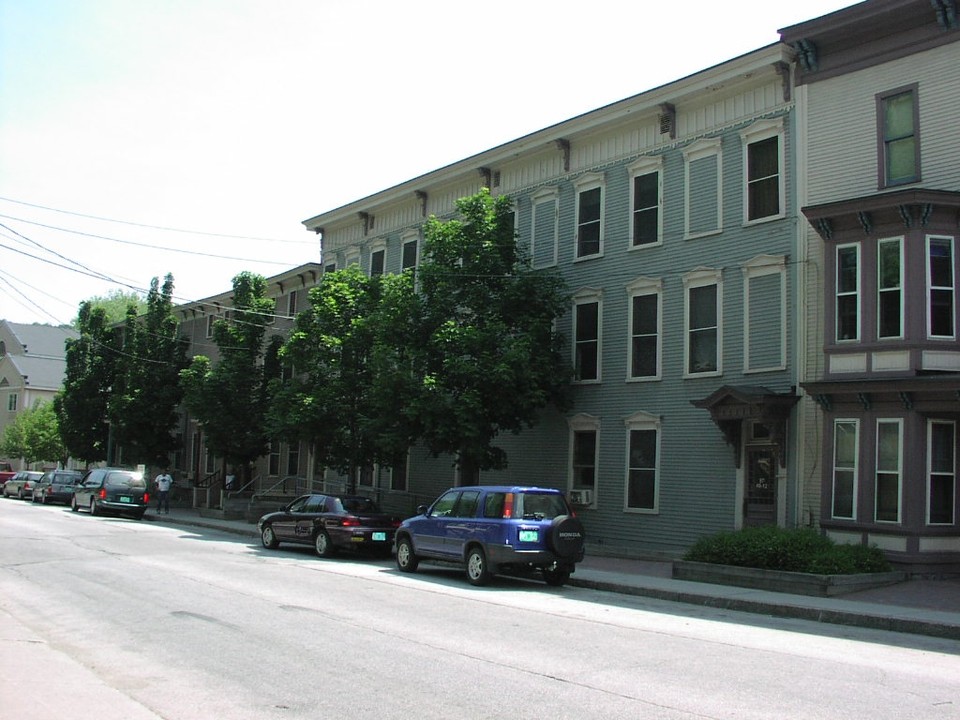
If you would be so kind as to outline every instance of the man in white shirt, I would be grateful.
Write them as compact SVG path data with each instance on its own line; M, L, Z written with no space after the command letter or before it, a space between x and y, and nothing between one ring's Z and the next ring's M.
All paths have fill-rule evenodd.
M169 492L174 479L168 474L165 469L155 478L155 482L158 498L157 510L158 514L164 513L169 514Z

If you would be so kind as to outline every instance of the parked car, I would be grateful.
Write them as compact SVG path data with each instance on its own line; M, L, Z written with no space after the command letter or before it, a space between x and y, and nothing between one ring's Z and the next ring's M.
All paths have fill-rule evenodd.
M4 487L6 482L14 477L16 473L12 468L12 466L9 462L3 461L0 464L0 491Z
M442 560L462 565L471 584L484 585L496 574L538 574L551 586L563 586L584 556L584 530L581 522L570 508L562 492L555 489L520 486L467 486L449 489L430 505L418 508L419 514L402 522L396 536L396 564L402 572L415 572L421 560Z
M21 500L32 497L32 492L33 484L42 477L43 472L37 471L20 471L15 473L13 477L4 484L3 491L4 496L12 497L16 497Z
M330 557L343 548L390 556L396 528L400 525L400 518L383 512L373 500L364 496L311 494L299 497L279 511L266 514L257 522L263 547L274 550L282 543L293 543L313 546L320 557Z
M34 484L32 492L32 501L44 504L60 503L66 505L70 505L74 492L75 485L83 479L83 472L78 470L51 470L43 474L39 481Z
M140 472L126 469L106 467L92 469L85 474L80 483L76 485L70 502L71 511L76 512L83 508L88 510L91 515L113 514L118 515L128 515L138 520L142 519L150 501L146 482Z

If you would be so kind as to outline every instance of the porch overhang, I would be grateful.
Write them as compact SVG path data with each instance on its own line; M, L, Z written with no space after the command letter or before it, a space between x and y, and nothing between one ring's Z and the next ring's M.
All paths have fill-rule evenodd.
M780 465L786 467L786 424L793 407L800 398L795 392L780 393L761 387L727 385L720 388L704 399L691 401L694 406L708 411L729 445L733 447L736 467L741 468L743 421L749 420L761 423L769 429L771 442L777 446Z
M843 402L859 404L865 410L880 401L893 399L905 409L925 413L960 413L960 373L936 373L896 378L834 379L800 383L801 387L812 397L824 411L831 412L836 404Z

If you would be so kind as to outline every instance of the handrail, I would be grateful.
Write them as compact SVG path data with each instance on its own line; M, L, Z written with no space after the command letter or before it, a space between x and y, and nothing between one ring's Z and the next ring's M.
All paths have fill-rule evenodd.
M251 480L237 490L232 490L227 492L227 497L235 497L245 492L249 488L256 485L262 478L262 474L258 474L250 479Z
M299 490L299 485L298 480L303 479L298 476L291 476L284 476L267 489L253 494L253 499L257 499L263 496L268 495L275 489L282 485L284 490L284 494L286 494L286 485L289 480L295 480L295 490Z
M218 469L208 474L201 480L196 482L194 486L198 488L207 488L211 487L218 478L220 474L220 470Z

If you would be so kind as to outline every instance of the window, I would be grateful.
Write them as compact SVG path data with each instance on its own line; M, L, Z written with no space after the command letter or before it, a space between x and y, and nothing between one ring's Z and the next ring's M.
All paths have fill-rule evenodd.
M268 468L268 474L271 476L280 476L280 461L281 455L279 442L274 440L270 444Z
M287 455L286 475L295 476L299 474L300 446L300 442L292 443L288 446Z
M902 237L878 241L878 283L877 287L878 297L877 302L878 338L903 338L903 296L902 292L903 276Z
M18 404L18 393L10 393L8 396L8 412L16 412Z
M626 420L627 434L627 468L625 502L625 510L656 512L658 507L659 449L660 420L655 416L640 411Z
M600 382L600 328L601 304L598 292L590 291L575 298L574 313L574 350L575 380L579 382Z
M832 500L832 517L842 519L855 519L855 501L857 489L859 421L854 419L836 419L834 423L834 448Z
M206 327L206 337L209 338L213 337L214 331L214 325L216 320L216 316L211 314L207 316Z
M327 263L324 267L324 273L331 273L336 271L337 267L335 260L334 262Z
M410 237L403 240L402 249L401 270L416 269L418 262L418 236Z
M571 489L586 489L595 490L598 461L598 443L599 421L596 417L584 414L580 414L570 419L571 465Z
M533 206L531 252L532 264L534 268L540 268L556 265L558 258L558 236L559 232L558 219L558 192L556 188L547 188L536 193L532 198Z
M635 248L661 244L662 240L662 188L661 184L662 158L652 158L646 157L629 167L631 182L631 200L630 247Z
M930 236L927 239L928 328L929 336L935 338L951 338L955 337L954 322L954 265L953 238Z
M640 278L626 287L630 302L629 310L628 379L656 379L660 377L661 331L661 299L662 281Z
M951 524L955 523L956 483L956 423L951 421L931 420L928 423L928 496L927 523L933 525Z
M297 312L297 306L298 294L296 290L292 290L288 296L287 311L287 315L291 316L295 316Z
M391 482L390 486L392 490L401 491L406 491L408 486L408 455L406 453L393 464L391 470Z
M760 255L746 262L742 267L744 282L744 315L746 322L744 329L744 372L759 372L781 370L786 368L787 322L786 275L786 256Z
M902 451L902 420L880 420L877 424L875 503L875 518L877 522L900 522L900 506L902 469L901 465Z
M877 96L879 185L881 188L920 181L920 159L919 114L917 95L918 86L915 85L885 93Z
M782 118L772 120L763 120L755 123L740 134L744 149L744 163L746 184L744 201L745 223L784 216L784 197L782 139L783 123Z
M580 259L601 255L603 250L603 181L602 176L591 173L581 177L576 184L577 193L576 220L577 233L576 240L576 258Z
M836 262L836 340L841 341L854 341L859 340L859 306L860 278L859 245L846 245L837 247Z
M685 236L689 239L717 233L722 230L721 144L719 137L696 141L684 150L685 164L685 197L686 203Z
M690 274L684 277L686 304L685 318L686 322L686 374L691 375L708 373L719 374L721 370L720 361L720 316L719 271L701 270Z
M385 267L385 258L386 252L384 248L373 250L370 257L370 275L371 277L384 275Z

